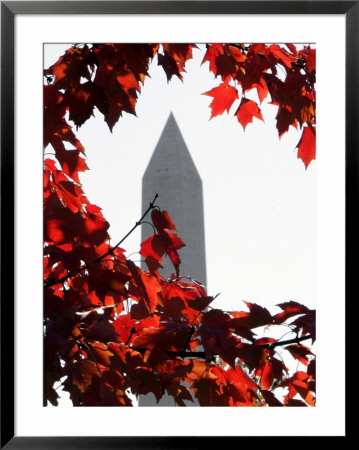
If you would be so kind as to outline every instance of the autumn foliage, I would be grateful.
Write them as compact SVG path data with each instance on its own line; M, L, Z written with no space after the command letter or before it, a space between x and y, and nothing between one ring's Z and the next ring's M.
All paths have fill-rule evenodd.
M136 396L153 392L158 401L165 393L174 398L174 405L185 406L195 401L202 406L315 406L315 357L308 345L315 342L315 311L295 301L283 301L275 314L255 303L245 302L243 311L224 311L210 307L214 299L199 282L181 277L181 249L185 244L177 234L175 224L167 212L160 209L160 199L155 196L146 213L136 224L134 228L150 215L155 233L141 244L140 252L149 270L143 270L126 256L121 245L128 234L115 246L109 244L108 224L99 208L88 200L81 186L80 174L86 170L85 151L73 128L82 126L96 111L100 112L111 131L123 113L136 114L136 104L153 60L162 66L169 82L174 75L184 80L186 62L198 48L194 44L94 44L72 46L45 72L44 101L44 144L47 156L52 146L55 155L44 159L44 402L58 405L58 386L68 392L74 406L132 406L129 392ZM300 51L292 44L207 44L202 64L215 75L217 85L204 94L212 98L210 105L212 119L235 106L235 116L244 129L255 119L263 120L260 104L267 98L277 107L276 126L280 138L291 126L303 130L298 146L298 155L307 167L315 157L315 50L305 45ZM259 336L264 328L269 331L278 327L283 328L286 339ZM173 266L173 275L168 279L162 277L160 268L165 256ZM289 370L283 358L284 353L297 362L295 370ZM245 96L251 91L257 94L258 100Z

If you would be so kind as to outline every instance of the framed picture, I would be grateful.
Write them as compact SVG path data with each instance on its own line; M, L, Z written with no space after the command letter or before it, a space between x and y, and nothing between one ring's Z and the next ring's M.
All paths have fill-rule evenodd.
M357 245L357 223L358 77L358 1L311 2L269 1L195 1L33 2L1 1L1 448L197 448L217 441L250 437L347 436L345 406L346 297L354 288L355 276L352 261ZM149 374L161 380L160 391L138 386ZM74 76L67 67L78 58L87 62ZM44 315L44 295L50 297L51 312ZM164 391L174 406L202 406L198 408L169 408ZM72 296L71 308L62 311L68 295ZM56 322L59 313L68 315L65 322ZM290 93L284 99L283 86L290 85ZM47 359L58 355L56 368ZM271 336L275 326L288 327ZM120 365L126 359L131 375ZM121 66L115 61L121 48ZM45 240L45 270L42 262Z

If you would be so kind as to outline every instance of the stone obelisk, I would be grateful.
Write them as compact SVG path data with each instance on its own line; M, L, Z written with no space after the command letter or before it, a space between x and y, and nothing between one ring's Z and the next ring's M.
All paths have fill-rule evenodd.
M202 181L179 129L172 112L171 113L163 130L159 140L142 179L142 212L146 210L157 192L159 196L156 202L162 210L166 210L173 220L179 237L185 242L186 246L178 250L181 259L180 276L188 276L206 286L205 244ZM166 395L157 403L153 394L139 396L139 406L175 406L174 400ZM169 258L164 257L163 269L159 271L164 277L168 277L174 272L174 268ZM154 232L150 226L142 225L142 242ZM147 270L147 266L143 265L143 269Z

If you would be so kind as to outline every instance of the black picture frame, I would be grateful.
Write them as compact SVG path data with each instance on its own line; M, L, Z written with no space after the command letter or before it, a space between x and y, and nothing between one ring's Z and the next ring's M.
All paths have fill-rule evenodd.
M194 1L1 1L1 8L1 444L1 448L12 449L115 449L147 448L151 449L168 448L195 448L216 445L216 439L225 445L229 445L228 438L199 436L155 437L35 437L15 436L14 375L14 341L10 337L14 336L14 288L15 284L14 263L14 178L15 174L14 159L14 66L15 16L21 14L185 14L306 14L317 15L330 14L345 15L346 27L346 214L346 299L351 292L355 292L356 268L354 256L358 248L358 219L355 213L358 203L358 174L359 136L357 132L358 122L359 92L358 86L359 74L359 1ZM347 425L345 438L349 437Z

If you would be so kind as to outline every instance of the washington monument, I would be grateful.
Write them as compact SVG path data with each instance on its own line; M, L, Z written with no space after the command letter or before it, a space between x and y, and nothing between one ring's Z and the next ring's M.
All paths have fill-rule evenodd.
M159 194L157 203L162 210L166 210L172 218L177 230L178 235L187 245L178 251L181 259L180 276L188 276L206 286L205 244L202 182L198 172L172 113L171 113L159 139L142 179L142 212L147 209L155 194ZM165 394L158 404L153 394L139 396L139 406L175 406L174 400ZM174 268L169 258L164 257L163 269L160 270L161 275L167 278L174 272ZM148 226L142 226L142 242L152 234L153 230ZM147 271L147 266L143 262L142 268ZM188 406L195 405L189 402Z

